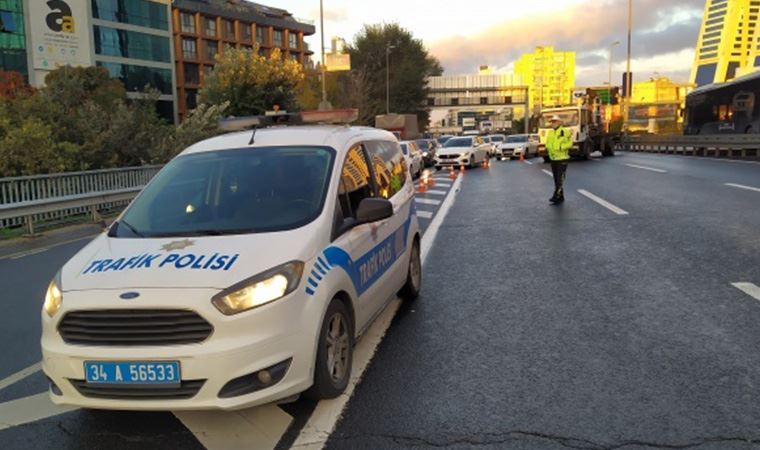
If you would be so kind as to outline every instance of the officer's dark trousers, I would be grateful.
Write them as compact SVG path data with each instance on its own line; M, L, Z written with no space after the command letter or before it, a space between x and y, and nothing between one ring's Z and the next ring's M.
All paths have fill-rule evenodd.
M555 184L554 199L564 199L564 186L568 164L568 161L564 160L565 161L551 161L551 166Z

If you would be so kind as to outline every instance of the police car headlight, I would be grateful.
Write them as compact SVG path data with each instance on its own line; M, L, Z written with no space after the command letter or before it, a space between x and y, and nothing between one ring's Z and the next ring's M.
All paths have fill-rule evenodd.
M54 317L62 305L61 274L59 272L49 285L46 292L43 308L49 317Z
M428 157L429 153L427 152L423 152L423 157Z
M226 315L235 315L270 303L286 296L291 293L298 287L303 271L304 263L297 261L293 261L265 272L236 284L218 294L212 298L213 305L221 312Z

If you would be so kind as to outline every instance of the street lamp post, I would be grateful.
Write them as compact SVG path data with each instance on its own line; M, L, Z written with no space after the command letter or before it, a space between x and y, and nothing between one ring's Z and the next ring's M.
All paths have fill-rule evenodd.
M321 44L321 66L322 88L322 100L319 105L319 111L328 111L332 109L331 103L327 100L326 85L326 59L324 35L324 23L323 0L320 0L320 22Z
M609 48L609 67L608 90L608 105L612 105L612 75L613 53L614 47L621 44L619 41L615 41Z
M628 23L627 46L627 65L625 77L627 89L625 97L624 122L624 129L628 129L630 102L631 104L632 88L631 64L632 42L632 13L633 11L632 0L628 0Z
M386 114L390 114L390 56L391 50L396 48L395 46L388 44L386 48Z

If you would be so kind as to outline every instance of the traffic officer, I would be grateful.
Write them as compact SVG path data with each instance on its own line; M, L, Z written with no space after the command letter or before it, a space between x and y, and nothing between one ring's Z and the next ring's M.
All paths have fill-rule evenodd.
M554 194L550 200L551 204L558 204L564 202L564 185L568 163L570 159L569 151L572 147L573 141L571 132L562 126L562 121L559 116L555 115L550 119L551 128L548 133L546 140L546 149L551 162L552 171L555 184L555 189Z

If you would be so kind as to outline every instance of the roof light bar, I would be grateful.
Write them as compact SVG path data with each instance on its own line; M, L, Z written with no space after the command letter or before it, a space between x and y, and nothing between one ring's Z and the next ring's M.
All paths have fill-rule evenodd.
M312 111L297 113L267 113L266 115L225 118L219 121L219 128L223 131L227 132L242 131L279 125L326 124L349 124L358 120L358 109L339 109L341 110L323 111Z

